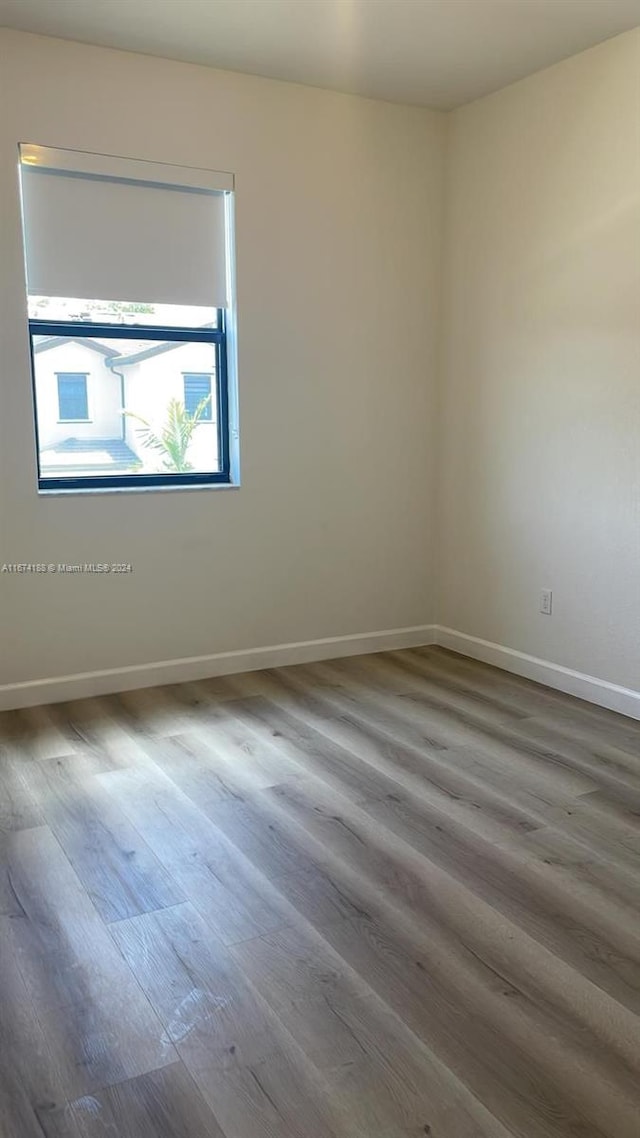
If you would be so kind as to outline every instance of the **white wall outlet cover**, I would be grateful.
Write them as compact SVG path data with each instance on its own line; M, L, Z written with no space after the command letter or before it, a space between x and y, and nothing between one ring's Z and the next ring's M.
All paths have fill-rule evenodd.
M552 590L548 589L542 589L540 595L540 613L547 615L552 615L553 597Z

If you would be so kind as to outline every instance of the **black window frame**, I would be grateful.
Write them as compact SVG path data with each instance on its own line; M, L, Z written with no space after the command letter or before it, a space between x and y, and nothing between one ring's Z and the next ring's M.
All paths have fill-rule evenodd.
M204 410L198 422L210 424L213 420L213 405L212 401L213 383L213 374L210 372L201 372L189 371L182 373L183 379L183 392L185 409L190 416L194 416L195 410L190 410L187 398L187 385L189 380L207 380L209 387L208 397L209 401ZM195 407L197 408L202 399L196 402Z
M230 484L229 394L228 389L226 316L225 309L218 309L216 326L191 328L159 325L101 323L85 321L57 321L34 319L28 321L29 331L38 481L38 489L46 491L121 489L133 490L154 487L184 487L223 484ZM36 336L83 338L148 340L158 342L211 343L216 349L216 376L218 453L220 469L214 472L187 472L123 475L88 475L84 477L43 477L41 470L38 425L34 340Z
M56 372L58 403L58 424L73 423L91 423L92 421L89 412L88 384L88 372L78 372L64 371L62 372ZM62 411L62 397L61 381L77 380L84 379L84 400L86 408L86 416L82 417L63 416Z

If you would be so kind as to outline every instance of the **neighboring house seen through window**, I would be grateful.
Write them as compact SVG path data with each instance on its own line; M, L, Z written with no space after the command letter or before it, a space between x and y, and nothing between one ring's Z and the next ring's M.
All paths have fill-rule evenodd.
M231 483L238 470L231 453L227 327L232 308L230 258L232 175L21 145L21 181L33 381L35 398L39 488L45 490Z
M58 399L58 421L80 422L89 420L87 389L87 375L82 373L57 373Z

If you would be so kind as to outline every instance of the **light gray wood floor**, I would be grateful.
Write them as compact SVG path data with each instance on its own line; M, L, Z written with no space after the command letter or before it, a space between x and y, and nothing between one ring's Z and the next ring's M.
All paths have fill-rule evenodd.
M0 718L0 1138L545 1138L640 1138L640 724L439 649L420 649L289 668L7 713Z

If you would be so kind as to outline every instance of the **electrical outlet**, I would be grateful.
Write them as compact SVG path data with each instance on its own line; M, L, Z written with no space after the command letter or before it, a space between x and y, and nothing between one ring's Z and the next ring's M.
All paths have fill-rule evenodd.
M552 601L553 595L551 589L542 589L540 595L540 613L546 615L552 615Z

